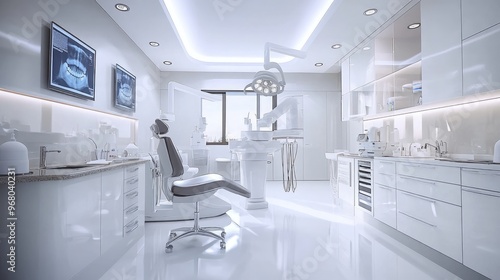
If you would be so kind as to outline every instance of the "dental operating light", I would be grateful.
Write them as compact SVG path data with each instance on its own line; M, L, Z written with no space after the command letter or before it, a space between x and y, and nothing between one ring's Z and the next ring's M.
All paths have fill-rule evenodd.
M297 50L284 47L276 44L270 43L266 43L264 53L264 69L267 71L260 71L255 74L253 81L244 88L244 94L248 90L253 90L256 94L260 94L266 96L272 96L277 95L283 92L285 87L286 83L283 71L281 67L278 63L270 61L270 51L272 51L283 54L288 55L299 58L305 58L306 54L305 52ZM272 69L276 69L279 74L279 78L275 73L268 71Z

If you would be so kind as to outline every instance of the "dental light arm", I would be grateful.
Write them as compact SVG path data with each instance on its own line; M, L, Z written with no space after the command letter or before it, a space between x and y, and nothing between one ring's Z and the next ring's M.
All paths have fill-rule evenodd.
M265 114L261 119L257 120L257 125L260 129L260 127L268 127L272 125L278 118L287 113L287 129L293 129L300 128L299 121L299 117L298 102L296 98L287 98L274 109L270 112Z

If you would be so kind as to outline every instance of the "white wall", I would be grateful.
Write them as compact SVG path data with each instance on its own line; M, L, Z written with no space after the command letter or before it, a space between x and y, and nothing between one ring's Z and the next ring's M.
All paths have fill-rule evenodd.
M23 0L15 1L1 1L0 6L0 88L82 107L125 116L137 119L138 123L136 144L144 151L149 151L149 125L159 113L160 96L159 91L160 71L101 8L95 1L65 0L41 0L37 1ZM96 74L95 101L82 100L47 89L47 84L50 26L52 20L96 50ZM114 81L113 66L118 63L137 77L137 108L135 113L131 113L117 109L113 105ZM66 121L78 127L79 115L68 115ZM0 120L9 121L17 119L19 116L11 114L5 115L0 112ZM19 103L19 114L29 114L29 111L23 112L23 104ZM46 125L42 124L41 129Z
M304 114L311 114L311 119L319 118L325 120L325 125L317 128L322 133L313 137L321 137L323 153L335 149L342 148L341 138L342 127L340 113L340 76L336 74L309 74L285 73L287 84L285 88L285 93L304 94L309 96L311 106L325 106L317 110L305 109ZM162 109L166 110L166 99L167 85L171 80L199 90L241 90L253 79L254 73L206 73L184 72L161 72ZM174 98L176 121L169 124L171 137L179 147L188 147L190 138L201 114L201 99L188 94L176 93ZM228 146L216 146L208 145L212 162L210 166L215 167L214 159L218 157L230 157ZM317 179L327 179L326 160L323 164L324 155L319 160L321 167L321 175ZM314 114L321 114L320 117Z

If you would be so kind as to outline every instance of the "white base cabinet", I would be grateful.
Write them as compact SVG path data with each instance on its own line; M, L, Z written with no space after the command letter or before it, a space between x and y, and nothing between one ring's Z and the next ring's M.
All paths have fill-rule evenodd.
M396 207L397 203L396 196L396 189L379 184L375 184L374 195L374 207L373 205L374 213L374 217L378 220L394 228L398 227L397 226L397 216Z

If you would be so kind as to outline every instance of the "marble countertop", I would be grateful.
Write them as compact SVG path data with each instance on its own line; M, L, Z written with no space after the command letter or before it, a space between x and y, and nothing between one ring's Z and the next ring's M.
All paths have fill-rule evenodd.
M77 168L72 168L52 169L50 166L46 169L31 169L29 174L15 174L15 183L45 181L66 180L99 173L125 167L144 163L148 161L147 159L138 159L136 160L131 160L119 162L115 162L105 165L90 165L85 167ZM0 178L0 186L6 185L9 179L7 175L2 175Z
M483 161L479 160L475 161L474 160L458 159L449 159L445 158L441 159L437 159L432 157L375 157L375 159L382 160L391 160L401 162L432 165L457 167L473 169L480 169L487 170L500 171L500 164L489 161Z

